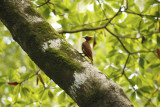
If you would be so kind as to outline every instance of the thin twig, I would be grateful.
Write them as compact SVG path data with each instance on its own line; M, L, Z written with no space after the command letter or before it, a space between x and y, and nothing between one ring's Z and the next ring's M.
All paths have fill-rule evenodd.
M142 17L156 17L158 16L150 15L145 15L140 13L136 13L132 11L133 12L127 11L123 11L130 14L134 14L139 16Z
M69 31L65 30L59 31L60 34L67 33L75 33L83 31L92 31L106 28L107 25L117 16L120 11L121 13L121 7L116 14L111 18L109 20L106 24L98 27L92 28L83 28L76 30Z
M141 24L143 19L141 17L141 19L139 23L138 32L140 35L141 31Z
M40 7L44 5L49 3L51 1L49 0L48 0L42 4L36 7Z
M135 92L136 90L131 82L128 78L125 73L123 74L126 79L132 87Z
M126 60L125 64L123 68L122 75L125 73L125 69L129 59L130 55L130 53L129 53Z
M105 25L101 26L93 28L84 28L76 30L69 31L67 30L59 31L59 34L68 33L75 33L83 31L92 31L101 29L105 28Z
M134 39L138 40L139 39L143 37L137 37L139 38L133 37L121 36L116 35L120 38L123 38Z
M37 71L37 72L26 79L20 82L20 84L21 84L26 81L35 76L36 75L38 75L38 73L40 70Z
M121 6L120 8L116 14L106 23L105 27L107 27L108 24L119 14L120 11L121 13Z
M115 37L116 37L119 42L120 42L122 46L125 50L127 53L131 53L130 52L124 45L118 36L112 32L107 28L105 28L107 31Z
M129 54L134 54L143 53L147 53L152 52L153 53L157 51L155 50L151 51L142 51L132 52Z

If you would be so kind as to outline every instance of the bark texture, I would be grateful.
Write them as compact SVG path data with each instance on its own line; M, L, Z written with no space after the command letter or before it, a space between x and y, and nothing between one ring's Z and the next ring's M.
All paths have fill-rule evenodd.
M29 0L0 0L0 19L3 23L9 30L12 34L13 38L22 48L39 67L52 79L63 89L64 89L66 93L70 95L77 104L81 107L131 107L133 106L125 95L122 89L115 83L99 71L96 67L91 64L84 58L68 43L67 43L65 39L54 30L36 10L33 6Z

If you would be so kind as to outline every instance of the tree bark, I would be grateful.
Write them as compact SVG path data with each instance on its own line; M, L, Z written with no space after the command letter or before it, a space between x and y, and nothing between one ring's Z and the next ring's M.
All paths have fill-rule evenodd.
M29 0L0 0L0 19L7 28L8 28L11 33L13 38L22 48L39 67L41 69L57 84L69 95L70 95L73 100L81 107L131 107L133 106L128 99L119 85L118 85L108 78L98 70L95 66L91 64L83 57L68 43L67 43L65 39L54 30L36 10L32 4Z

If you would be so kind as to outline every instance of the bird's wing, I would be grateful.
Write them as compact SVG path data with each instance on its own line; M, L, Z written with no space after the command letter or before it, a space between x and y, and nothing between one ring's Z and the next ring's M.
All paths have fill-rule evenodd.
M83 42L82 45L82 50L85 55L92 61L93 61L92 55L92 51L89 43L85 42Z

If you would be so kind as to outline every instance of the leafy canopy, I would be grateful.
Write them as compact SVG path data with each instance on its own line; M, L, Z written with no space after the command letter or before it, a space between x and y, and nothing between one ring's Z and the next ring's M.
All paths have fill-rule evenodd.
M55 29L65 37L69 43L73 45L77 50L81 52L81 44L84 40L81 38L86 35L95 36L96 44L93 50L94 65L98 67L102 72L106 74L123 88L126 94L135 107L140 107L145 106L152 107L156 107L160 106L160 93L159 89L160 83L160 49L159 51L160 43L160 0L31 0L37 9ZM55 106L64 106L73 107L77 106L71 98L41 71L38 68L12 38L9 32L4 25L0 22L0 97L0 104L3 106L10 106L14 107L27 105L31 107L38 106L44 106L48 107ZM92 39L91 44L94 43Z

